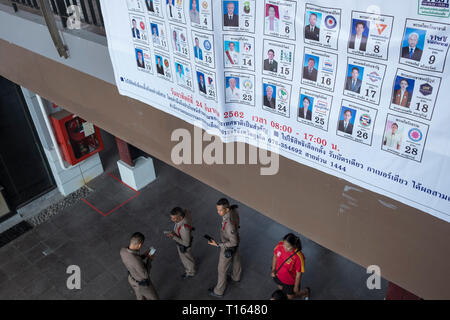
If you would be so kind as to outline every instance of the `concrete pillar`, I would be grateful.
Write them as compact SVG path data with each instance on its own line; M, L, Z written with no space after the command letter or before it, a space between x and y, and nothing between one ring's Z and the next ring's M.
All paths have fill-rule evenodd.
M116 141L120 157L120 159L117 163L122 181L129 186L135 190L138 191L145 187L156 179L156 174L154 169L153 160L148 157L139 157L133 161L131 156L128 143L116 137Z

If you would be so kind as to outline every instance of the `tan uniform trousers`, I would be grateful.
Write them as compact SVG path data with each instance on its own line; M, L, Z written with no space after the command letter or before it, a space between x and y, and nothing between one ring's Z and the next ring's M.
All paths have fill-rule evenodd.
M136 295L137 300L159 300L159 297L150 279L149 284L148 286L140 286L136 281L132 279L130 275L129 274L128 279L129 283L133 289ZM151 265L149 262L146 266L148 271L148 274L150 274Z
M220 253L218 267L218 281L216 286L213 292L219 295L223 295L226 289L227 285L227 271L232 263L232 270L231 277L233 281L240 281L242 271L240 258L239 247L236 251L232 258L226 258L224 254L225 248L221 248Z
M158 294L154 288L150 280L150 282L148 286L141 286L129 276L128 280L131 286L135 292L137 300L159 300Z
M178 253L181 261L185 269L185 273L190 276L194 276L196 271L195 268L195 260L192 253L192 248L187 248L185 252L183 254L181 251L178 245L177 247Z

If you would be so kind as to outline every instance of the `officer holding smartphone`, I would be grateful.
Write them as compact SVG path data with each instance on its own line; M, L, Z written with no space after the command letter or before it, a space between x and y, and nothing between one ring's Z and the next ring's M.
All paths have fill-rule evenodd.
M175 241L177 245L177 250L181 261L184 267L185 272L182 276L183 279L187 279L191 277L195 276L196 268L195 261L194 257L192 253L192 239L193 241L192 233L193 229L192 224L192 218L190 213L188 210L177 207L171 210L170 217L171 221L175 223L174 228L172 232L167 233L167 236Z
M154 254L156 250L152 249L153 253L151 256L148 249L144 254L139 254L145 240L145 236L141 233L137 232L132 235L128 248L122 248L120 251L120 255L123 263L128 271L128 280L135 293L138 300L159 300L158 295L150 279L151 264L154 258Z
M207 244L220 248L218 268L218 280L215 287L209 289L210 295L215 297L222 298L224 294L227 284L227 271L231 264L233 265L232 270L231 279L236 282L240 281L242 271L238 246L240 241L238 230L239 226L239 216L237 212L237 206L230 206L228 199L223 198L216 203L217 212L222 218L222 222L220 234L221 238L221 242L217 243L214 239L210 239Z

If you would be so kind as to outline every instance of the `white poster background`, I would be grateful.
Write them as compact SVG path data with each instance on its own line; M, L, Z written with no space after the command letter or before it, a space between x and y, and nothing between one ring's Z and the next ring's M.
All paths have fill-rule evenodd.
M186 24L171 22L187 29L187 36L191 37L192 31L213 34L216 64L216 69L210 69L196 64L191 39L187 39L195 83L197 79L196 71L208 72L217 83L209 84L217 89L217 99L207 99L200 94L198 84L194 85L195 93L178 86L175 81L161 81L157 76L138 71L129 16L135 13L129 12L126 2L121 0L100 0L107 34L109 49L119 92L193 124L202 126L208 133L218 135L226 142L243 139L230 133L235 129L247 129L252 125L277 147L265 147L276 150L280 155L383 195L387 196L444 220L450 223L450 109L447 104L450 99L450 61L445 58L444 72L420 70L399 63L405 27L407 19L444 24L444 29L439 31L448 37L439 40L446 47L450 42L449 19L418 15L418 0L377 0L342 1L338 0L311 0L306 3L327 8L338 8L342 10L341 15L338 50L323 48L319 50L338 55L337 71L336 83L333 93L301 84L304 61L304 49L312 46L304 43L305 11L305 1L297 1L297 11L295 17L296 40L275 38L264 34L265 1L256 1L255 19L255 46L255 71L230 70L255 76L255 107L230 103L225 104L225 81L223 65L224 50L223 35L248 36L247 32L223 31L223 18L214 19L213 31L191 28L188 0L183 1ZM387 66L379 105L362 103L378 110L374 124L372 145L366 145L335 135L340 118L341 100L350 100L356 104L361 102L342 95L345 83L341 81L347 74L347 58L354 58L374 63L381 62ZM293 81L271 77L271 81L292 86L290 97L290 113L287 117L263 110L263 60L267 58L263 48L264 40L280 42L295 46ZM394 79L399 68L420 74L443 78L437 97L433 118L428 120L390 110ZM387 61L352 55L348 50L349 35L352 31L352 11L366 12L394 16ZM428 133L420 138L416 131L411 133L425 145L421 162L412 161L381 149L389 113L430 126ZM328 131L298 122L298 106L301 88L333 96ZM223 17L223 1L211 1L213 17ZM164 52L170 59L170 66L174 66L174 56L171 47L169 52ZM251 136L247 136L246 143L262 146ZM150 16L144 11L148 31ZM224 119L232 112L240 117ZM255 119L264 119L263 124L255 123ZM161 21L170 30L168 21ZM153 56L153 69L156 70L156 62ZM218 113L207 112L213 107Z

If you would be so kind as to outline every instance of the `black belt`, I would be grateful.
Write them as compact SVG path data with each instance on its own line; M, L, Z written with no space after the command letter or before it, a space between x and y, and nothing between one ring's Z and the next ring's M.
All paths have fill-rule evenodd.
M149 286L150 282L150 281L151 280L147 279L140 281L136 280L130 273L129 271L128 274L131 278L133 280L140 286Z

